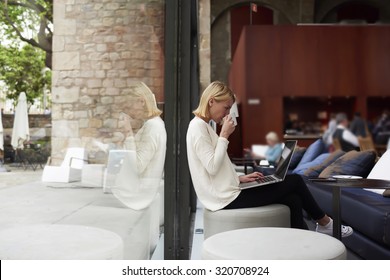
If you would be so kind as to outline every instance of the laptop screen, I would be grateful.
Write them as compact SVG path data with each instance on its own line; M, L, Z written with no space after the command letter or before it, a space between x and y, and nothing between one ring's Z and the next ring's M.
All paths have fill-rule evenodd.
M297 141L286 141L279 160L276 171L274 175L283 180L287 173L293 153L297 143Z

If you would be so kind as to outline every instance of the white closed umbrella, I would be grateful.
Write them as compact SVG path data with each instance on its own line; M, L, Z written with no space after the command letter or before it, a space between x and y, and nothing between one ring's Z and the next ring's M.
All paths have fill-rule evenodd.
M14 149L23 149L24 147L24 142L29 140L30 138L28 118L26 95L24 92L21 92L18 99L18 103L15 110L13 130L12 137L11 145L12 145Z
M4 145L3 130L2 118L2 114L0 111L0 150L3 150L4 152Z
M2 150L3 152L3 158L0 159L0 172L7 172L7 168L6 170L3 166L4 161L4 134L3 125L2 114L0 111L0 150Z
M2 118L2 114L0 111L0 150L2 150L3 152L3 158L0 159L0 172L7 172L7 171L3 166L4 158L4 147L3 130Z

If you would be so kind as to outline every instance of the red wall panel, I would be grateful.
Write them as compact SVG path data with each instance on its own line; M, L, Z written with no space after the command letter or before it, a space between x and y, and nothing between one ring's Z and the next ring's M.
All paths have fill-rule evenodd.
M245 94L247 98L263 96L267 96L282 95L281 86L282 72L282 54L283 48L281 38L282 33L274 32L272 28L256 26L249 26L245 28L246 34L246 75L247 90ZM259 30L259 32L252 32L255 30Z
M364 55L359 56L360 65L362 72L360 84L366 96L390 96L390 27L386 26L377 26L375 27L370 27L362 29L361 36L363 38L359 43L364 51Z
M315 31L315 27L307 27L307 32L301 32L294 26L283 27L283 33L281 34L283 43L282 60L282 78L281 83L282 91L282 95L289 96L304 96L316 94L321 91L321 83L319 75L319 36ZM290 51L284 51L287 47Z
M319 29L318 32L320 36L319 41L320 50L319 51L319 78L321 85L320 95L343 96L347 96L360 95L359 88L359 78L360 69L359 69L361 61L359 57L362 52L359 42L359 27L347 27L327 26Z

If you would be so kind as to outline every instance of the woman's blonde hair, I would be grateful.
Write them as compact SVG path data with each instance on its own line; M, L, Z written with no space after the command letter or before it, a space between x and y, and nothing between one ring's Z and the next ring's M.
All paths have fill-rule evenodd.
M221 102L229 100L231 100L235 103L236 98L232 90L222 82L218 81L214 81L204 90L201 96L199 104L197 109L196 109L192 112L197 116L203 118L208 118L210 117L209 112L209 103L210 99L214 99L217 102Z
M157 104L155 97L155 96L148 86L142 82L137 82L132 88L129 95L130 98L142 98L145 102L145 114L146 118L151 118L159 116L162 114L162 111L158 109Z

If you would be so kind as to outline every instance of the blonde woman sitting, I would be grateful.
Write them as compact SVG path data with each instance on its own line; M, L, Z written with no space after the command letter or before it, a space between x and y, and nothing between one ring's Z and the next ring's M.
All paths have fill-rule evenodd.
M137 210L143 209L149 206L152 202L158 191L163 174L166 150L166 143L167 137L164 123L160 116L163 113L158 109L154 95L150 89L143 83L138 83L132 88L128 98L128 103L124 113L121 118L122 123L127 135L122 146L124 150L130 151L130 158L125 159L121 169L117 177L115 186L111 188L112 193L123 203L130 208ZM141 128L135 133L133 132L132 123L140 124Z
M332 219L325 214L315 201L302 178L297 175L287 176L284 182L243 190L239 188L240 182L249 182L254 181L262 177L261 173L257 172L238 177L227 154L228 139L235 129L234 123L229 115L230 109L235 101L235 96L230 88L221 82L216 81L210 84L202 94L198 108L194 112L195 116L189 125L187 133L187 149L188 159L192 180L198 197L205 207L213 212L222 209L231 209L257 207L276 203L285 204L290 208L291 216L291 227L307 229L303 216L303 208L318 224L317 231L332 235L333 225ZM212 120L219 124L223 122L219 136L208 123ZM351 235L353 231L350 227L342 226L342 233L344 237Z

